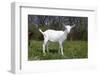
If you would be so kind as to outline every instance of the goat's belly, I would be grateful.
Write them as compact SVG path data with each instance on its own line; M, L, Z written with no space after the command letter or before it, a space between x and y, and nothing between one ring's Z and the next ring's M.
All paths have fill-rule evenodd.
M57 42L57 40L48 40L52 42Z
M54 39L56 38L53 38L49 39L49 41L54 42L58 42L59 40L59 38Z
M62 37L58 38L52 37L53 38L49 39L49 41L54 42L64 41L66 38L67 37Z

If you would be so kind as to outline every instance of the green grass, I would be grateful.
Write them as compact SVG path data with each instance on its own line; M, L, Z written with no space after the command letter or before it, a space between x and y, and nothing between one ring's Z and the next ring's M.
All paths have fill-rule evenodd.
M49 46L49 52L46 52L46 55L44 55L42 49L42 45L43 41L35 41L31 40L30 46L28 46L28 60L50 60L54 59L52 60L57 59L77 59L84 58L88 58L88 48L87 41L65 41L63 45L64 49L64 56L60 55L62 54L58 52L58 46L59 48L58 43L50 43Z

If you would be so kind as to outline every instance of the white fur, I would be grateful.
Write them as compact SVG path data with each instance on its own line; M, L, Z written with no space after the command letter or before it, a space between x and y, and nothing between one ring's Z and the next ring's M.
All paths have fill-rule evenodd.
M43 48L43 52L45 55L45 49L46 47L48 52L48 41L55 42L59 42L60 47L59 45L59 51L61 51L61 54L64 55L63 51L63 47L62 44L67 37L68 33L70 33L71 27L72 29L75 25L72 26L72 27L68 25L69 26L65 26L65 30L63 31L58 31L49 29L44 32L40 29L38 30L43 34L44 38Z

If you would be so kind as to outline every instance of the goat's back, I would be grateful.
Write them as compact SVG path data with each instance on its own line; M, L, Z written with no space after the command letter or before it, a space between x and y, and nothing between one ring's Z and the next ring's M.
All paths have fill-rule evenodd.
M45 38L49 38L47 39L53 42L59 41L63 36L64 32L65 31L61 31L51 30L46 30L44 33Z

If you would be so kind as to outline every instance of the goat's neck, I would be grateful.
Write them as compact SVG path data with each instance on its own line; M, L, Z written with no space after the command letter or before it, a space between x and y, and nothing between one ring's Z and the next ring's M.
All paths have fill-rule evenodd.
M68 32L66 28L64 31L64 35L67 36Z

